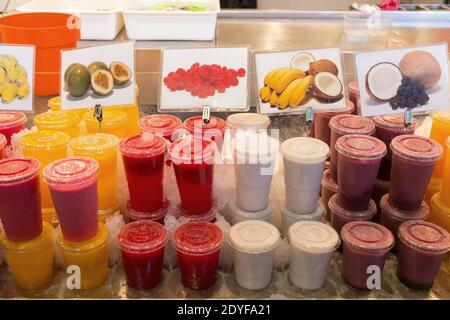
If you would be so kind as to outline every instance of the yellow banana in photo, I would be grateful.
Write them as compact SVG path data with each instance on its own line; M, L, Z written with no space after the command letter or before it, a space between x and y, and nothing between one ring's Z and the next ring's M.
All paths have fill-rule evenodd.
M269 103L273 106L277 106L278 100L278 94L274 91L273 91L270 98Z
M263 102L268 102L270 99L272 93L272 89L268 86L264 86L260 91L260 97Z
M306 77L305 76L305 72L299 69L291 68L291 69L284 73L283 73L276 78L273 79L273 87L272 87L276 92L280 94L293 80Z
M22 66L20 66L19 69L19 74L17 79L16 82L19 86L23 85L27 83L27 73L26 69Z
M293 91L292 95L290 96L289 105L290 107L294 107L298 106L305 97L309 89L313 79L313 77L309 75L302 79L301 78L301 82L297 84Z
M271 70L265 77L264 80L264 84L267 86L271 86L271 85L273 78L281 72L289 70L291 68L285 67L279 67L281 68L276 68Z
M0 67L0 86L7 81L7 77L6 72L4 69L5 68Z
M17 93L17 89L18 89L15 83L13 82L7 82L6 86L3 89L2 93L1 100L3 104L8 104L12 102L16 97Z
M28 97L29 93L29 84L27 83L24 84L17 87L17 98L20 100L26 99Z
M289 106L289 103L291 98L295 91L295 90L300 83L304 80L300 78L293 81L284 89L280 96L278 100L278 105L277 103L278 108L283 109L284 109Z
M19 75L19 65L15 57L14 57L10 55L4 55L0 56L0 67L1 67L6 71L7 77L11 82L15 82L17 79Z

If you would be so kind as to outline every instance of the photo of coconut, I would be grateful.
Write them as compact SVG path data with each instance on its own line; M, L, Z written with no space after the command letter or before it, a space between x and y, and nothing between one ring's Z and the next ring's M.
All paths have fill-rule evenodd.
M310 106L318 110L325 110L345 107L344 102L344 90L339 49L316 49L305 51L294 51L271 53L259 53L255 55L260 107L261 113L270 114L296 112L304 112L306 107Z
M391 50L380 52L361 53L357 55L357 69L359 82L363 81L361 94L360 107L362 115L375 115L402 112L406 110L419 111L426 111L449 107L448 106L447 45L436 45L427 47Z

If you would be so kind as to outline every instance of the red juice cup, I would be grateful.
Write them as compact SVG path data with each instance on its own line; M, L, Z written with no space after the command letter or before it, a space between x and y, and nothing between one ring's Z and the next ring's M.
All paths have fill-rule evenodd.
M220 250L222 244L223 238L221 229L213 223L202 221L193 221L180 226L175 230L172 240L177 251L182 283L187 287L196 290L200 290L208 288L214 284L217 278L217 273Z
M392 153L391 181L390 196L390 201L393 206L402 210L414 210L420 207L433 172L436 162L443 155L443 148L434 140L424 137L412 135L402 135L393 139L390 146Z
M159 223L163 225L164 225L165 218L169 209L169 201L165 198L161 206L158 210L151 212L141 212L134 209L132 207L130 202L127 203L127 215L130 223L131 222L145 220L151 220Z
M370 290L371 286L368 280L372 273L370 268L377 265L381 273L383 272L386 256L394 244L394 238L391 232L383 226L372 222L361 221L349 222L344 226L341 232L341 236L343 243L343 277L351 286L364 290Z
M371 120L360 116L354 115L343 114L332 117L329 122L329 127L331 131L330 142L330 171L331 177L334 181L338 182L338 153L335 147L337 140L342 136L352 134L368 135L372 135L375 131L375 126Z
M6 236L10 241L17 242L21 242L30 241L39 236L43 230L39 176L40 163L36 159L27 157L16 157L0 160L0 217Z
M157 211L162 207L164 200L163 182L164 172L165 152L167 148L166 140L162 137L151 133L143 133L145 134L131 136L121 141L120 145L130 196L130 203L132 208L137 211L150 213Z
M191 135L180 138L169 147L169 155L172 161L178 188L181 200L181 208L185 216L197 216L209 213L213 206L213 196L214 154L215 150L213 141L206 138L197 138Z
M193 135L197 138L204 137L208 138L215 142L219 151L221 151L223 146L225 130L226 130L226 121L220 118L212 116L208 125L205 124L201 116L195 116L185 120L183 124L184 128L192 135Z
M164 261L164 249L167 238L167 233L164 227L159 223L152 221L137 221L125 225L121 230L118 236L118 241L121 252L122 262L126 277L127 285L138 290L149 289L157 285L161 281L161 277Z
M339 179L338 188L338 202L345 209L353 211L362 211L368 208L374 186L377 176L381 160L386 155L386 146L381 140L367 135L347 135L339 138L336 143L335 147L338 154L338 175Z
M7 142L6 137L2 134L0 134L0 160L6 157L6 153L5 149Z
M91 158L83 157L71 157L57 160L51 163L45 167L43 172L44 178L48 185L58 217L64 239L71 242L83 242L95 237L98 231L98 219L97 180L99 169L99 165L97 161Z
M397 114L395 115L388 115L376 116L372 119L375 124L376 130L374 136L384 142L388 147L394 138L400 135L409 134L414 134L415 129L418 127L419 123L417 119L413 118L411 124L407 127L405 126L404 115L402 114ZM378 175L378 179L390 181L391 167L391 150L388 148L386 157L382 159Z
M167 141L173 142L177 140L182 135L183 131L183 125L181 120L177 117L172 115L164 114L154 114L142 118L139 120L138 125L140 129L143 133L148 132L164 137Z
M6 138L8 144L10 144L12 135L19 132L25 128L26 118L25 114L21 112L8 112L2 111L0 114L0 134L3 134Z
M432 223L418 220L413 220L402 223L399 228L398 235L399 239L397 261L397 275L401 282L410 287L417 289L427 289L432 287L434 280L447 253L450 249L450 235L446 230Z

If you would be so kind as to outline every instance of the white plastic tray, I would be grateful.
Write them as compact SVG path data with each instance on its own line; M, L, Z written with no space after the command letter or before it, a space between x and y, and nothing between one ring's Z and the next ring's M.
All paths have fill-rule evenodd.
M123 11L127 35L129 39L140 40L180 40L203 41L210 41L214 39L215 35L217 15L220 10L220 0L207 0L179 1L180 2L192 2L205 4L210 10L198 12L176 11L163 11L145 10L156 4L164 2L173 3L178 1L144 0L130 0L126 3Z
M16 9L20 12L57 12L74 14L80 17L81 21L81 39L86 40L111 40L115 39L117 35L124 25L123 18L121 10L123 1L117 0L34 0Z

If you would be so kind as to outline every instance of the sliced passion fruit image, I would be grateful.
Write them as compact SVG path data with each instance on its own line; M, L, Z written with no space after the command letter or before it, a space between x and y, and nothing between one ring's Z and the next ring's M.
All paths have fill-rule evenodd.
M99 69L93 73L90 77L90 82L94 93L101 96L105 96L109 94L113 91L114 85L114 80L112 74L107 70Z
M367 92L372 99L379 102L384 102L388 101L397 95L397 89L401 86L403 75L399 67L394 64L390 62L380 62L370 68L366 75L365 83Z
M404 55L399 64L399 68L404 76L416 81L422 84L426 88L424 89L429 89L436 85L439 81L441 76L441 68L439 63L435 57L431 53L421 50L414 50Z
M103 62L99 61L95 61L88 65L88 70L91 75L96 71L99 70L108 70L108 66Z
M113 77L114 83L114 84L119 85L124 85L128 83L131 79L131 71L128 66L127 67L124 63L117 61L113 61L115 62L112 62L109 68L109 70Z

